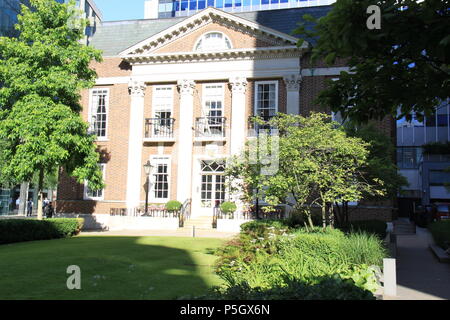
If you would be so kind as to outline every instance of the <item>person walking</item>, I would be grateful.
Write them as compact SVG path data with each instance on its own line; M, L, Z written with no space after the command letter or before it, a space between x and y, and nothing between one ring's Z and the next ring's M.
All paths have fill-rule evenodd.
M32 216L33 202L31 198L30 198L27 203L27 216Z
M52 202L49 202L45 207L44 213L45 213L46 218L52 218L54 213L54 208L53 210Z

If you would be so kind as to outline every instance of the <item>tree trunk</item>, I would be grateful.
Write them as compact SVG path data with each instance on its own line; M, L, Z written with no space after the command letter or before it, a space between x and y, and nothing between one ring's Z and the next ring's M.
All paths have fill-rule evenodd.
M322 212L322 219L323 229L325 229L327 225L326 216L326 204L324 203L322 203L322 208L321 206Z
M18 215L22 215L26 216L27 214L28 205L27 205L29 189L29 182L22 182L20 186L20 198L19 202Z
M43 218L43 188L44 174L44 170L42 169L41 168L39 173L38 192L38 205L37 216L38 220L42 220Z

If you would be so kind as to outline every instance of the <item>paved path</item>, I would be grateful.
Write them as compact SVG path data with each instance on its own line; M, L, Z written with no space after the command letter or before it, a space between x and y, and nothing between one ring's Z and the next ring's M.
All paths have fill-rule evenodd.
M433 242L431 234L425 229L417 227L417 234L405 235L397 235L397 297L384 297L385 300L437 300L450 299L450 264L444 263L440 263L428 247Z
M81 232L81 235L86 236L162 236L185 237L192 237L192 229L182 228L180 229L171 231L169 230L128 230L106 231L85 231ZM195 233L195 237L208 238L231 238L238 233L222 232L218 232L217 230L209 229L202 229L196 228Z

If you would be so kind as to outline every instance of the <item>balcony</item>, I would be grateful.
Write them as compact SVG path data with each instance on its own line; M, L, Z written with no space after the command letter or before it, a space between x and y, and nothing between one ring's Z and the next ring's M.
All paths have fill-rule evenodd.
M226 117L202 117L196 118L195 125L195 141L220 141L225 140L226 136Z
M258 136L263 133L267 134L268 135L274 135L276 131L276 135L278 135L278 129L274 126L271 125L267 123L261 123L257 122L252 118L254 117L250 117L248 121L248 136L249 138L253 138Z
M174 131L174 126L175 118L149 118L145 120L145 131L144 142L175 142Z

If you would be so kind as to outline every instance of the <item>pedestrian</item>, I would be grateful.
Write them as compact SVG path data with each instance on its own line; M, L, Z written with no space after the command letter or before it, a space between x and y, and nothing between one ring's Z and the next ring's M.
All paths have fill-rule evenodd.
M18 210L19 209L20 201L20 197L17 198L15 204L16 202L16 209Z
M44 212L46 216L46 218L52 218L53 214L54 214L54 210L52 206L52 202L49 202L47 206L45 206L45 208Z
M30 198L27 203L27 216L32 216L33 202L31 198Z
M44 212L45 208L49 203L49 201L47 197L45 197L45 199L43 201L43 210Z

